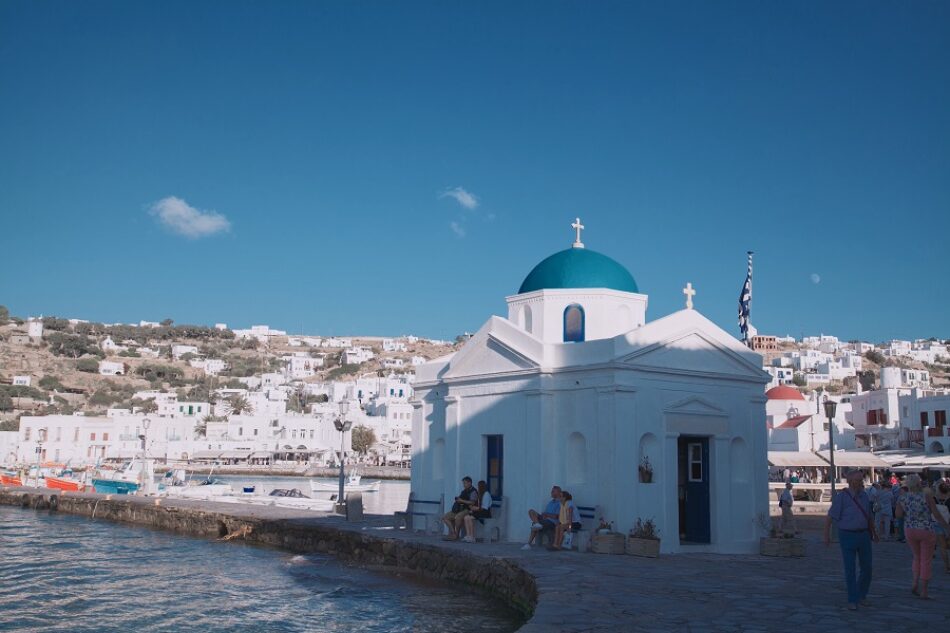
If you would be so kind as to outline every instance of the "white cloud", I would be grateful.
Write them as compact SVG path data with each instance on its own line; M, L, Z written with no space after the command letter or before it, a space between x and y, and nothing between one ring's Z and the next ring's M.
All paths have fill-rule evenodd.
M442 198L449 197L453 198L463 207L469 210L473 210L478 207L479 202L477 197L460 186L445 191L438 197Z
M466 229L458 222L454 221L450 223L450 227L457 237L462 238L466 237Z
M195 239L230 230L231 225L228 219L223 215L214 211L196 209L183 200L173 196L169 196L152 204L149 208L149 213L157 218L159 222L172 231L188 238Z
M821 278L819 274L815 273L810 274L810 279L813 284L818 284L821 282Z

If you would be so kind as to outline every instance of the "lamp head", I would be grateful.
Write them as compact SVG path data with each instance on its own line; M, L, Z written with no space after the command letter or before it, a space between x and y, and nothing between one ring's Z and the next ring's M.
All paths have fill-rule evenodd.
M827 418L832 419L835 417L837 404L834 400L831 399L826 396L823 403L825 414Z

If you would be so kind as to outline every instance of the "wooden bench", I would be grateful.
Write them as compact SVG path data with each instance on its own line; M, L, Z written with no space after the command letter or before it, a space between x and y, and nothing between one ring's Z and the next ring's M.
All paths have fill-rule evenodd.
M394 512L394 528L412 530L414 517L423 517L425 524L422 530L427 533L431 531L437 531L443 515L444 499L444 494L440 496L439 500L424 500L416 498L415 492L410 492L406 510Z
M586 551L589 547L590 540L591 536L599 526L599 519L603 514L601 506L584 506L576 505L577 509L581 519L582 528L574 535L571 547L580 551ZM585 545L581 547L581 541L584 541Z

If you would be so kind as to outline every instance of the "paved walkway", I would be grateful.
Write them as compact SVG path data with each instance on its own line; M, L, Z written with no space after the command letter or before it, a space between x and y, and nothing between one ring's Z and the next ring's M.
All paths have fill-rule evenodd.
M522 552L517 545L443 543L447 547L512 559L537 578L539 601L533 618L521 629L524 633L561 631L606 632L633 631L687 631L693 633L709 631L793 631L800 633L859 630L881 632L926 631L950 631L950 574L943 574L942 563L936 562L931 594L939 599L925 602L910 595L910 551L906 544L885 541L874 546L874 578L870 597L874 605L855 612L847 611L842 567L837 543L827 548L820 540L821 517L799 517L808 545L807 557L801 559L701 554L666 555L657 559L538 550ZM420 540L437 541L434 537L411 536Z

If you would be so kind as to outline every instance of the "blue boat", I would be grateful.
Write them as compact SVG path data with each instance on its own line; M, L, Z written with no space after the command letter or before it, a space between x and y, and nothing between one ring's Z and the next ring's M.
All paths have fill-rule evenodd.
M93 478L92 482L96 493L105 494L128 494L136 492L140 487L139 483L115 479L97 479Z

